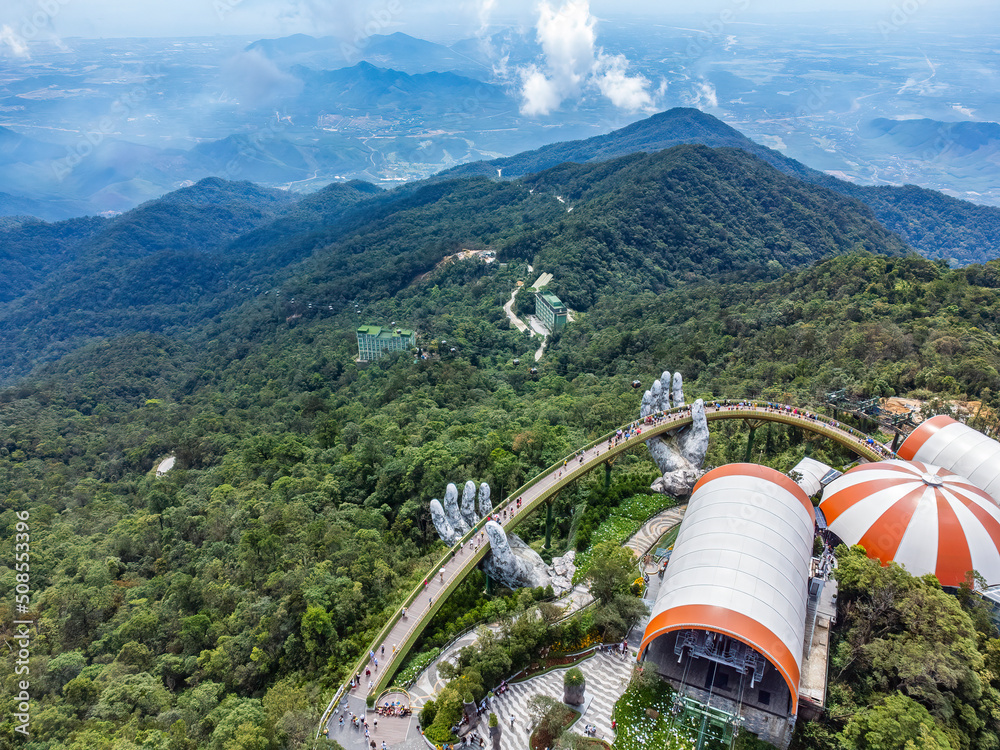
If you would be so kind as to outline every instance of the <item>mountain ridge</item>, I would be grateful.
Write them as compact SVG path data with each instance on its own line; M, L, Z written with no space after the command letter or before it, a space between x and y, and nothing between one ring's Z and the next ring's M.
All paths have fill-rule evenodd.
M665 146L696 142L712 147L736 147L755 155L783 172L866 203L889 229L899 234L926 257L950 259L960 264L985 261L1000 256L1000 208L976 204L917 186L867 186L845 181L813 169L774 150L757 143L715 117L695 109L678 107L654 115L607 134L583 140L552 144L514 156L460 165L439 173L442 177L476 174L496 179L499 168L504 179L558 165L562 161L589 161L641 151L659 150ZM948 232L942 231L942 224L950 228Z
M334 184L315 195L297 199L279 191L211 178L109 220L98 221L38 278L22 272L24 292L0 306L0 369L8 376L25 372L37 361L58 357L90 339L142 331L154 333L196 329L270 290L317 303L316 310L270 298L285 315L315 315L320 307L341 310L352 300L372 305L392 297L462 247L492 247L501 260L525 260L559 270L556 289L572 307L584 310L611 288L657 291L683 280L706 279L739 271L757 278L858 248L893 254L907 253L907 245L877 222L865 205L782 173L743 150L683 145L649 154L638 153L586 165L565 164L512 182L470 177L412 183L387 192L364 183ZM48 225L56 235L61 225Z

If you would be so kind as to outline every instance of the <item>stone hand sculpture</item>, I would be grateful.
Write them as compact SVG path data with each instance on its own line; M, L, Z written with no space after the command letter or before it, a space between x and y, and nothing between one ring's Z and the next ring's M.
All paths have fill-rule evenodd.
M443 505L436 497L431 501L430 506L432 521L441 539L450 546L454 544L474 527L479 519L492 513L492 505L490 501L490 488L485 482L479 486L478 513L476 507L476 490L474 482L468 481L464 488L460 508L456 484L452 483L447 484Z
M664 476L653 484L652 488L657 491L674 495L688 494L703 473L702 466L708 447L709 432L703 400L698 399L690 406L693 424L689 427L659 435L646 441L652 458ZM644 394L640 408L640 416L644 418L658 412L685 405L681 374L665 371Z
M490 519L483 528L492 550L482 561L483 568L494 580L511 589L552 585L555 592L560 594L572 588L575 552L571 551L561 558L554 558L552 566L547 566L540 556L515 534L508 535L499 523ZM468 481L464 487L460 502L457 486L451 482L447 485L443 504L438 498L431 499L430 506L432 521L441 539L448 545L453 545L484 518L493 514L489 484L482 483L477 490L474 482Z
M546 565L540 555L529 547L521 538L514 534L507 534L500 524L489 520L484 528L491 547L491 552L483 561L482 568L491 578L507 588L514 589L525 587L546 587L551 585L557 596L572 589L572 578L575 571L575 551L571 551L560 558L554 558L551 566Z

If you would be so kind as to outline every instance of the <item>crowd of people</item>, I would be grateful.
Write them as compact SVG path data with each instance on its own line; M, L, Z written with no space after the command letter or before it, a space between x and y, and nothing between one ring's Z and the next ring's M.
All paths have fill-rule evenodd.
M411 715L411 709L409 705L398 701L392 702L385 701L382 705L376 706L375 710L379 715L386 716L392 716L405 717Z

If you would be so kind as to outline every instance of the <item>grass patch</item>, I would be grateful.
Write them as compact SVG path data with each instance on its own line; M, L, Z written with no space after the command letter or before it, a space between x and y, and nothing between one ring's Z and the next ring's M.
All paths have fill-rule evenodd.
M650 516L678 504L676 499L665 495L657 494L639 494L625 499L599 527L593 532L588 549L578 554L575 560L577 569L574 575L574 584L582 580L589 567L593 548L601 542L610 541L618 544L625 541L639 530Z
M437 658L441 651L440 647L435 647L412 656L407 661L405 666L393 679L393 684L404 687L409 687L413 682L433 660Z

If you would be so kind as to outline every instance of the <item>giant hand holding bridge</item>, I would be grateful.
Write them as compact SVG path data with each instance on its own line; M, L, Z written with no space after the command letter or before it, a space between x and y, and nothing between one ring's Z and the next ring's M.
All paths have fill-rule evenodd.
M547 566L541 556L516 535L507 533L496 520L488 520L480 532L490 544L491 552L482 560L482 567L489 576L503 586L513 589L524 587L552 586L555 593L560 594L572 588L575 552L570 552L561 558L554 558L552 566ZM469 481L465 484L460 504L456 484L447 484L443 505L437 497L430 502L431 517L440 538L451 547L484 518L494 516L489 485L483 482L479 487L477 508L475 482Z
M458 540L472 529L481 518L488 516L492 513L491 492L488 484L482 483L479 488L478 503L478 514L476 506L476 484L470 480L465 485L462 496L461 507L459 507L457 486L453 483L449 483L446 488L444 503L436 498L432 499L430 506L432 521L441 539L450 546L454 545Z
M692 426L655 437L647 441L650 454L664 477L653 483L653 489L672 495L684 495L690 492L694 485L703 473L702 467L708 447L709 433L703 400L698 399L691 406ZM681 373L665 371L644 394L640 408L640 415L643 419L674 408L685 406Z

